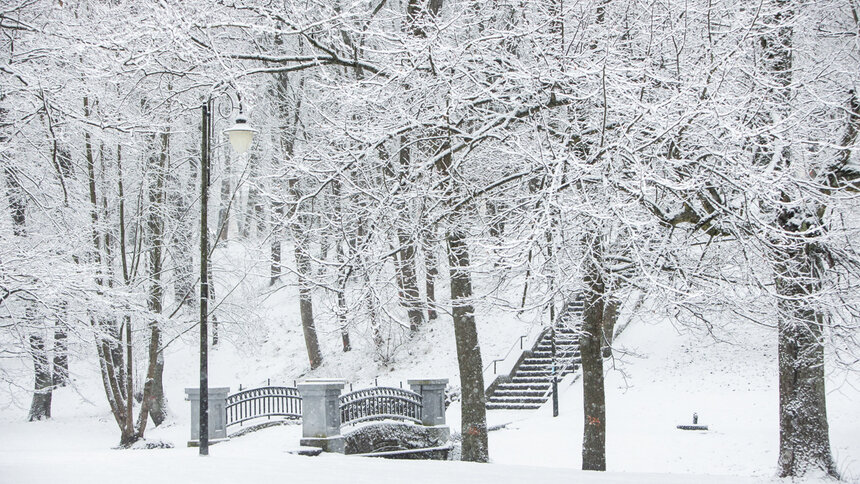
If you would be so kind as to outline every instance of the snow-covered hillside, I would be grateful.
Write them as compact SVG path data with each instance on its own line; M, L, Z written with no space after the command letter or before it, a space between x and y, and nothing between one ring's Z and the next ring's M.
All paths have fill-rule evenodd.
M619 338L614 359L607 366L607 474L579 472L582 424L581 381L571 376L561 383L560 417L552 419L549 404L537 411L490 411L489 425L505 427L490 433L490 465L429 462L391 462L339 456L297 457L284 453L299 446L300 426L274 427L212 447L210 459L198 459L195 450L183 447L189 432L189 411L182 388L195 385L196 353L192 340L171 346L166 363L173 368L166 383L173 422L148 432L147 437L174 442L175 450L112 450L119 437L100 391L96 368L78 369L76 386L55 392L55 418L47 422L24 423L25 409L6 405L0 416L0 482L265 482L288 475L297 482L401 482L401 472L417 482L520 482L537 479L590 482L759 482L771 480L775 468L778 433L775 335L771 329L729 322L724 330L713 335L696 333L667 320L639 316ZM456 360L449 318L445 316L420 332L411 348L388 367L380 366L368 353L332 354L331 361L312 376L339 376L362 386L382 368L389 370L380 383L394 384L411 377L447 377L457 385ZM304 377L288 371L306 366L297 319L285 315L283 327L258 328L269 334L256 350L227 341L213 354L212 385L256 384L269 375L273 380ZM828 406L833 448L840 469L848 479L860 477L860 381L857 377L831 368ZM532 327L502 315L497 319L479 318L485 364L506 352L517 334ZM689 423L694 411L711 430L703 432L677 430L676 424ZM459 431L458 404L449 408L448 421L455 433Z

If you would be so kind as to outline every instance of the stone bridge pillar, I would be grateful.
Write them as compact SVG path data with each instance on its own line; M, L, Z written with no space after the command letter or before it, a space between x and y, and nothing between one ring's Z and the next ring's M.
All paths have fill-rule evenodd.
M422 422L425 426L438 428L437 435L442 441L446 441L450 439L450 431L446 423L445 410L445 389L449 379L416 379L407 381L412 390L422 396Z
M230 391L229 387L211 387L208 389L209 429L209 439L210 443L227 438L226 425L227 427L226 400ZM199 422L200 392L199 388L185 388L186 400L190 401L191 417L191 434L188 446L190 447L199 445Z
M344 453L344 439L340 432L341 420L340 416L339 399L341 392L345 385L345 381L332 379L316 379L298 383L297 387L302 399L302 419L303 435L300 443L305 446L318 447L328 452Z

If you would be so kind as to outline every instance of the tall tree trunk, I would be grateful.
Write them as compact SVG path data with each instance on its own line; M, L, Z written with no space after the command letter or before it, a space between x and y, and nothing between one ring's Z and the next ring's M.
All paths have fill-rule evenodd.
M822 288L822 279L826 274L827 253L815 240L826 232L822 219L825 209L813 203L793 199L793 194L782 192L783 207L778 211L777 224L783 236L774 242L771 257L774 269L779 311L778 330L780 441L778 464L780 477L793 477L819 471L838 477L831 453L826 408L824 353L821 339L828 315L816 309L815 300ZM777 0L773 13L762 20L769 28L760 38L761 67L771 82L767 94L775 104L774 112L764 113L765 127L773 126L792 109L792 66L793 24L796 19L794 9L797 4L791 0ZM777 138L769 133L755 161L768 167L776 153ZM781 152L780 167L788 171L794 170L791 147L784 146Z
M400 227L397 232L398 236L399 249L397 257L397 278L401 303L406 308L411 331L415 331L423 324L424 320L416 267L416 255L415 241L408 231ZM400 141L399 158L403 177L408 172L411 159L408 136L402 134ZM399 203L397 209L402 215L401 222L409 223L408 209L405 204Z
M50 418L53 382L50 363L43 336L38 330L38 325L35 320L36 314L34 307L28 301L25 313L25 324L29 329L29 351L34 362L34 390L28 419L32 421ZM18 180L16 171L7 165L4 170L13 225L13 232L16 237L23 237L27 236L26 227L26 196Z
M69 381L69 372L68 341L67 343L69 325L66 320L67 314L66 309L67 305L64 302L59 309L59 313L54 328L53 373L53 383L55 387L59 387L66 386Z
M147 300L148 309L153 316L150 322L150 342L149 346L150 368L146 385L151 385L150 392L146 392L149 399L148 406L150 416L157 427L166 419L167 412L162 381L164 364L161 349L161 338L160 317L163 311L163 299L164 291L162 282L163 258L165 194L165 179L168 165L169 147L169 133L165 131L160 135L160 153L151 155L149 162L152 178L149 184L149 211L147 225L150 243L149 258L149 292ZM156 151L154 138L151 148Z
M470 301L472 294L469 253L465 234L456 229L451 229L447 236L448 254L450 269L452 311L460 377L462 400L462 461L488 462L489 458L486 419L486 399L484 386L482 361L475 320L474 308Z
M586 242L586 248L590 253L586 254L584 319L580 339L583 387L584 425L582 449L582 469L604 471L606 467L605 451L606 421L603 364L601 352L605 299L605 285L602 272L602 251L600 245L600 235L592 234Z
M122 390L119 375L122 371L115 366L123 359L113 351L115 345L119 346L116 339L118 336L117 327L114 322L105 319L102 315L92 314L90 320L93 331L104 390L113 415L121 431L121 445L126 446L141 438L142 434L135 432L129 433L130 424L125 420L125 410L127 403ZM88 193L89 193L92 243L92 261L97 269L95 284L100 287L108 286L109 282L106 278L110 276L110 271L104 269L103 247L103 238L99 230L99 212L94 158L90 133L85 130L84 135ZM90 111L89 98L83 97L84 116L89 117ZM123 256L124 277L128 269L125 259ZM124 378L131 380L131 374L127 373ZM108 239L104 237L104 242L108 243ZM100 295L103 289L99 289Z
M438 263L435 244L431 238L433 233L425 233L423 239L425 274L425 283L427 306L428 320L434 320L438 318L436 307L435 282L438 275Z
M219 344L220 338L220 325L215 308L217 307L216 296L216 290L214 282L213 269L211 262L208 266L208 288L209 312L208 310L210 324L212 331L211 344L213 348ZM216 239L209 237L209 239L213 243L217 243ZM213 250L211 243L210 242L209 254L211 254Z
M416 331L423 324L424 318L416 269L415 243L409 235L401 229L398 233L398 240L400 244L400 249L398 257L398 264L400 276L397 280L400 284L399 290L401 297L401 302L406 309L410 324L411 331Z
M284 202L279 199L272 202L274 215L272 222L273 227L270 253L271 254L270 263L270 286L274 285L280 278L282 270L281 264L282 256L282 230L284 210Z
M263 206L261 192L259 188L261 164L260 157L251 152L248 159L249 167L249 185L244 216L245 220L241 230L242 237L246 239L252 235L252 228L257 231L258 236L264 229L265 219L263 216Z
M345 234L347 231L343 224L343 203L341 189L341 183L339 179L333 179L331 185L331 189L334 206L334 228L332 236L334 242L338 272L336 285L337 291L337 308L336 312L341 333L343 352L349 352L351 348L348 320L348 312L346 296L346 287L348 283L348 277L351 272L351 262L347 262L347 258L344 252L344 247L350 248L347 240L341 240L340 234Z
M37 331L33 331L29 337L30 353L33 359L34 367L34 392L28 417L29 421L43 420L51 417L51 410L53 379L48 354L43 336ZM35 310L28 306L27 311L28 325L37 326L35 322Z
M292 224L291 229L295 246L296 271L298 276L300 313L304 337L311 369L317 368L322 362L322 355L319 344L313 313L312 290L312 269L311 258L307 251L309 240L307 234L310 224L305 215L296 214L298 203L301 198L297 179L289 179L289 187L294 203L292 213L297 221Z
M302 327L311 369L316 369L322 362L322 356L318 340L317 332L315 327L312 298L312 286L309 279L312 269L310 256L306 252L299 240L302 240L297 237L296 242L295 254L299 284L299 292L300 314L302 323Z
M602 354L604 358L612 356L612 346L614 339L614 333L620 306L620 300L614 297L608 297L604 307L604 311L602 325L602 337L603 345Z
M174 188L169 191L172 200L171 207L173 213L172 222L171 255L174 274L174 303L178 306L188 305L189 310L195 308L196 295L197 291L194 258L195 234L192 200L196 200L197 181L199 168L198 159L200 155L198 151L190 150L187 154L189 161L187 174L175 169L169 171L168 175L177 174L172 180ZM223 226L226 234L226 220Z
M822 289L822 278L826 270L825 253L814 241L803 241L814 229L797 225L793 221L813 219L810 217L802 217L793 208L780 215L781 228L799 240L793 246L783 247L774 254L777 292L779 296L778 343L780 435L778 464L780 477L800 476L810 473L822 471L833 477L839 477L831 452L827 417L823 333L829 315L815 308L815 299Z

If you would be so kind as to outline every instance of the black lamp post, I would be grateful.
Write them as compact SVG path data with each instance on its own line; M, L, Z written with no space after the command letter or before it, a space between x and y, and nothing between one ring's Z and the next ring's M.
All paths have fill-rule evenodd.
M201 154L201 204L200 227L200 371L199 432L199 455L203 456L208 455L209 440L208 397L208 311L209 289L208 273L209 257L208 230L208 196L210 164L211 139L213 131L212 112L212 101L211 97L202 105L202 120L201 131L202 135ZM250 146L256 131L250 128L245 119L237 118L236 123L232 128L225 130L235 151L240 154L245 153Z

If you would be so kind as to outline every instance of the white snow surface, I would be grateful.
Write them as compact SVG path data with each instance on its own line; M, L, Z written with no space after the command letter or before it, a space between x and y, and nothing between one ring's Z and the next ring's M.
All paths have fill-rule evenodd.
M634 483L727 483L774 482L778 447L776 339L773 329L732 322L713 328L713 334L692 331L661 318L645 315L637 317L619 338L614 359L606 361L607 439L607 472L581 472L582 384L576 376L568 376L560 385L560 417L552 418L550 404L536 411L489 411L488 425L505 427L490 432L490 465L455 462L397 461L335 455L307 457L287 453L298 448L302 427L290 425L269 428L211 446L209 457L198 457L196 448L187 448L190 412L182 389L196 386L197 366L196 337L191 330L166 349L165 389L171 414L167 424L147 430L147 438L174 443L174 449L116 450L119 433L107 406L96 366L86 360L73 360L74 385L54 392L53 419L41 422L25 422L29 381L0 393L0 483L157 483L314 482L386 483L489 482L495 484L533 482ZM366 351L338 352L336 327L321 336L327 361L319 370L308 372L297 311L282 311L295 301L292 288L275 293L246 318L259 318L259 327L251 332L247 324L231 326L226 317L222 331L224 342L211 356L211 386L259 385L271 377L274 385L312 377L341 377L362 388L378 377L379 383L396 386L407 379L447 377L454 386L460 386L451 323L447 315L422 329L411 344L400 351L392 364L382 364ZM860 375L828 366L828 413L834 457L846 481L860 483ZM535 333L535 326L506 314L477 313L485 367L495 358L502 358L520 334ZM709 431L681 431L675 425L690 422L694 411ZM454 434L460 431L459 405L454 403L446 413ZM813 477L800 482L823 482Z

